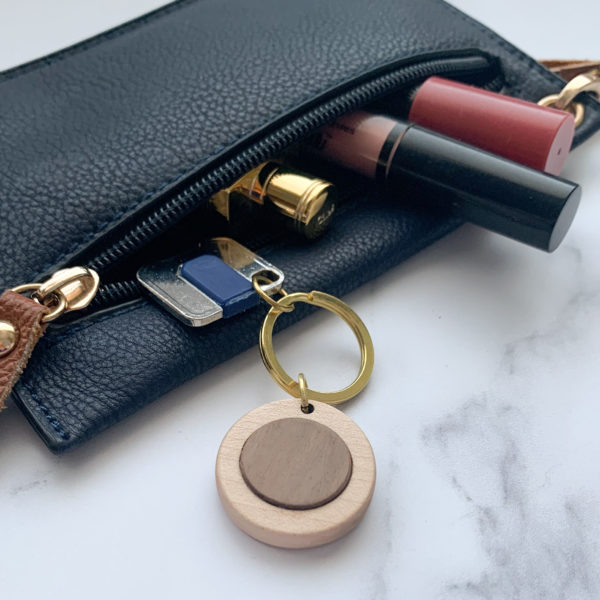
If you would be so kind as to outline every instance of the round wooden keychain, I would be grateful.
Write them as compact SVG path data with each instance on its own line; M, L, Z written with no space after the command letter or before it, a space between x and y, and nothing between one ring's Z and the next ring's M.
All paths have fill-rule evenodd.
M364 388L372 372L374 360L373 344L366 326L351 308L336 297L318 291L288 294L281 290L282 297L275 301L265 293L260 284L265 282L262 276L253 279L254 288L271 306L261 328L259 342L263 362L274 380L294 398L264 404L245 415L233 425L221 443L216 462L216 479L219 496L229 517L242 530L259 541L282 548L305 548L318 546L336 540L350 531L358 524L368 508L375 485L375 459L369 442L362 430L348 417L332 406L350 399ZM361 366L357 378L347 387L337 392L323 393L308 388L303 373L295 381L283 369L275 355L272 338L275 321L284 312L290 312L298 301L324 308L338 315L350 326L358 341L361 353Z

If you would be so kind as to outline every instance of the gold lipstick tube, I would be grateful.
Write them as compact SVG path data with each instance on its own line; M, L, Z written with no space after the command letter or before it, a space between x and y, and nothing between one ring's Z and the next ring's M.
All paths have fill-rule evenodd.
M330 182L287 167L275 162L270 161L264 163L247 173L230 186L218 192L211 198L211 202L217 211L230 221L233 213L231 203L249 201L265 207L283 216L293 229L309 239L314 239L323 233L330 222L336 207L336 196L335 187Z

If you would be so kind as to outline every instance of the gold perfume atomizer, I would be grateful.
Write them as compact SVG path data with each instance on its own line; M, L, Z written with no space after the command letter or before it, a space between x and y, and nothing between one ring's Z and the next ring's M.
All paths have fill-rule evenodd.
M264 163L247 173L230 186L218 192L210 200L215 209L229 221L234 220L234 209L236 204L250 201L283 216L291 227L308 239L315 239L324 232L330 223L336 207L336 192L332 183L272 161Z

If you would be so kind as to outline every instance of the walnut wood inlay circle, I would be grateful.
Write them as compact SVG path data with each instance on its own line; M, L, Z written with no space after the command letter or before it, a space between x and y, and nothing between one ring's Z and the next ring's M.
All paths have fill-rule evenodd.
M329 543L345 535L358 525L369 505L375 485L375 462L371 446L361 429L346 415L332 406L313 400L314 412L307 414L301 413L299 399L288 399L259 406L237 421L226 434L219 449L215 470L218 493L227 514L234 523L247 534L264 543L285 548L307 548ZM253 491L252 486L264 493L264 481L258 482L256 474L250 475L251 484L246 482L241 470L260 472L255 463L258 450L249 445L244 453L244 448L255 433L260 431L273 443L272 433L282 426L264 428L267 424L298 419L307 424L304 433L310 431L312 435L321 431L318 427L313 430L313 425L319 425L334 432L341 440L350 455L351 465L349 478L344 487L338 481L324 492L325 486L316 491L310 489L312 485L304 485L300 495L286 491L286 498L296 505L308 505L329 495L332 499L313 508L297 509L286 508L266 501ZM272 497L281 501L281 490ZM311 471L313 475L324 470L320 467ZM346 461L335 458L338 464L347 465ZM283 424L289 435L289 425ZM335 490L341 487L341 491L335 496ZM273 454L280 451L271 448ZM344 467L337 473L345 473ZM267 460L259 457L259 462Z
M346 488L352 472L352 459L346 444L335 431L317 422L300 417L281 419L264 425L253 433L244 444L240 457L240 470L247 485L262 499L276 506L297 510L305 510L321 506L333 500Z

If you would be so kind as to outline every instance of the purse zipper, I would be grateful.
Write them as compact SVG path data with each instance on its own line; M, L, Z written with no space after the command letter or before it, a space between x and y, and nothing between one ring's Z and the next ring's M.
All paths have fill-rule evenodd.
M449 57L446 53L443 58L432 57L412 64L403 64L388 71L339 94L250 144L233 157L228 159L165 201L118 239L102 250L86 262L88 267L102 274L117 263L139 251L205 202L214 194L262 162L278 154L307 135L344 114L376 100L390 93L415 85L433 75L448 75L464 77L489 74L486 89L499 89L503 82L498 59L475 50L458 52ZM90 308L90 312L135 299L142 294L141 288L135 279L102 285Z

